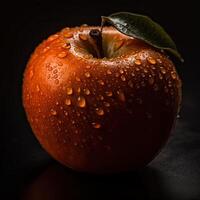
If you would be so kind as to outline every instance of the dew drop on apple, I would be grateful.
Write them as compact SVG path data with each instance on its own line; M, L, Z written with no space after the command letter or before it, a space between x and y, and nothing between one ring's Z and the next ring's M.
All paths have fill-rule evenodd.
M54 116L57 115L57 114L56 110L52 109L50 111L52 116L53 114Z
M88 78L91 76L89 72L85 72L85 76Z
M128 82L128 86L132 88L133 88L134 85L132 81L130 79Z
M87 65L86 68L89 69L92 67L89 65Z
M59 58L63 58L67 56L67 53L64 51L62 51L62 52L58 54L58 56Z
M137 59L133 62L137 65L141 65L142 63L140 59Z
M57 34L55 34L51 36L46 40L49 42L53 41L59 37L59 35Z
M162 74L166 74L166 70L162 67L160 69Z
M83 34L79 34L79 36L80 40L85 41L88 39L87 35Z
M153 89L154 91L158 91L159 89L158 85L156 84L154 84Z
M110 107L110 103L108 102L104 102L105 107Z
M64 113L67 117L68 116L68 112L66 111L64 111Z
M71 99L70 98L66 98L65 103L65 104L69 106L70 104L71 106Z
M39 92L40 90L40 89L39 85L36 85L36 91Z
M119 77L120 75L117 71L115 74L115 77Z
M87 87L86 89L85 87L84 92L86 95L90 95L90 91Z
M101 108L96 108L96 114L100 116L104 115L104 110Z
M78 106L82 108L86 107L86 101L84 97L83 96L79 96L77 100L77 102Z
M81 88L79 86L77 89L77 93L80 93L81 92Z
M75 77L76 81L80 82L81 80L79 77Z
M34 74L33 71L34 70L30 70L29 76L31 80L32 79Z
M98 80L98 82L100 85L104 85L104 81L102 80Z
M131 76L134 77L135 75L134 71L133 73L132 71Z
M101 126L101 124L97 122L93 122L92 125L95 129L99 129Z
M164 79L163 78L162 74L160 72L159 75L158 75L160 80Z
M64 37L68 38L72 38L73 36L73 34L68 32L64 34Z
M103 137L101 136L97 136L98 140L102 141L103 139Z
M118 97L120 101L125 102L126 98L125 100L125 96L123 92L124 91L119 90L118 92L117 90Z
M148 73L148 71L145 67L144 69L144 73Z
M147 59L149 63L154 65L155 63L156 65L156 60L154 58L150 57L147 58Z
M112 91L106 91L105 94L109 97L111 97L113 95Z
M112 73L110 69L108 69L107 72L108 75L111 75Z
M78 146L78 143L76 142L74 142L74 146Z
M104 99L103 95L99 95L99 99L101 100L105 100Z
M73 89L70 87L68 87L67 90L67 95L72 95L73 93Z
M122 81L126 81L126 77L123 75L122 74L121 79Z
M173 71L172 70L171 75L172 79L176 79L177 77L175 72Z
M120 74L123 74L124 73L123 69L121 69L119 70Z
M137 72L138 71L141 69L137 67L135 68Z
M141 98L136 98L136 102L139 104L142 104L143 102Z
M152 85L153 85L154 81L154 79L151 75L148 80L149 84Z

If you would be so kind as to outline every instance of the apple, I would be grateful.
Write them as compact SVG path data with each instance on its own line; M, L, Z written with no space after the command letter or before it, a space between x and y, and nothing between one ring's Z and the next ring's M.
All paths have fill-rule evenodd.
M181 100L181 81L172 62L166 54L139 39L125 35L111 26L104 27L101 34L100 27L84 26L72 28L66 28L51 36L37 47L30 59L25 70L23 84L23 103L28 120L35 135L44 149L55 159L66 166L75 170L93 173L111 173L138 169L147 165L159 152L168 139L175 122Z

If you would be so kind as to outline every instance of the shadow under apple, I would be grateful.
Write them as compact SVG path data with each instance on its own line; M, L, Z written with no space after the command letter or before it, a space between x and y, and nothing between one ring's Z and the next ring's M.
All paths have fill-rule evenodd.
M106 175L95 175L79 173L73 171L62 166L58 164L54 164L50 166L30 183L26 187L22 195L22 200L60 200L69 199L67 200L76 199L88 199L86 200L110 199L167 199L167 195L162 187L162 174L157 170L151 167L147 167L140 171L136 172L132 172L120 174Z

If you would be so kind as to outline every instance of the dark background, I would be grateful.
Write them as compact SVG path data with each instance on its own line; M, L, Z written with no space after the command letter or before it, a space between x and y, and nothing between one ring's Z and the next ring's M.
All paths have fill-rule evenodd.
M1 6L1 32L3 36L0 43L3 50L1 62L0 89L1 97L0 101L1 117L1 125L2 129L0 143L1 153L0 168L2 185L1 189L2 195L7 195L5 199L16 199L20 198L33 200L60 199L171 199L196 199L200 199L200 127L199 123L200 109L198 104L200 100L199 59L199 40L197 32L198 26L198 7L193 1L133 1L90 1L66 1L65 2L49 1L5 2ZM77 173L63 167L51 159L41 147L33 135L25 116L21 100L22 75L29 57L37 45L51 34L67 26L78 26L82 24L95 25L100 25L100 15L107 15L119 11L125 11L146 14L163 26L176 42L178 48L185 60L183 64L175 61L178 70L183 82L183 98L182 109L174 132L168 144L154 161L142 171L110 176L94 176Z

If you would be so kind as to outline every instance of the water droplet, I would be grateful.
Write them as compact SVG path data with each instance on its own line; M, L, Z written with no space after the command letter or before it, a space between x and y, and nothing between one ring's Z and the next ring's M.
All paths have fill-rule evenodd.
M115 73L115 77L119 77L120 74L117 72Z
M168 83L168 87L172 87L172 82L170 80Z
M79 34L79 38L84 41L86 41L88 39L87 35L83 34Z
M153 87L154 91L158 91L159 89L158 85L156 84L155 83Z
M68 38L72 38L73 36L73 34L68 32L64 34L64 37Z
M91 76L89 72L85 72L85 76L88 78Z
M150 64L156 64L156 60L154 58L150 57L147 58L147 59Z
M151 119L152 117L151 113L148 113L147 111L146 115L148 119Z
M126 81L126 77L123 75L122 74L121 79L122 81Z
M125 96L123 92L124 91L119 90L118 92L117 90L118 97L120 101L125 102Z
M92 125L94 128L99 129L101 126L101 124L96 122L93 122Z
M75 77L76 81L80 82L81 80L79 77Z
M71 106L71 100L72 99L68 98L65 100L65 104L69 106L70 104Z
M39 85L36 85L36 91L39 92L40 90L40 89Z
M104 85L104 81L102 80L98 80L98 82L100 85Z
M99 95L100 100L104 100L104 97L101 95Z
M140 59L137 59L133 62L137 65L141 65L142 63Z
M113 95L112 91L106 91L105 94L110 97Z
M67 56L67 53L64 51L62 51L62 52L58 54L58 56L59 58L63 58Z
M101 108L96 108L96 111L97 115L101 115L100 116L104 115L104 110Z
M166 74L166 70L162 67L160 69L162 74Z
M128 82L128 86L132 88L134 87L134 85L132 81L130 79Z
M84 88L84 93L87 95L91 94L90 93L90 91L87 87L85 90Z
M104 104L106 107L110 107L110 103L106 102L104 102Z
M74 142L74 146L78 146L78 143L76 142Z
M119 70L120 74L123 74L124 73L123 69L121 69Z
M108 75L112 74L111 70L109 68L107 71L107 74L110 74Z
M165 85L164 89L165 93L169 93L167 92L169 91L167 87Z
M50 48L51 47L47 46L43 49L43 53L47 52Z
M180 115L178 113L177 118L178 119L180 119Z
M59 37L59 35L57 34L55 34L51 36L46 40L49 42L53 41Z
M139 71L140 70L137 66L136 69L136 71Z
M142 104L143 102L141 98L136 98L136 102L139 104Z
M57 115L57 113L54 109L50 109L52 110L50 111L52 115Z
M70 87L68 87L67 90L67 95L72 95L73 93L73 89Z
M148 72L147 68L144 68L144 73L148 73Z
M151 86L154 82L154 79L151 75L148 80L148 81Z
M59 71L56 69L54 71L53 69L53 74L55 74Z
M77 89L77 93L80 93L81 92L81 88L79 86Z
M159 74L159 79L162 80L163 78L162 74L160 72Z
M34 70L31 70L29 75L30 79L32 79L34 74L33 71Z
M144 79L145 75L144 72L143 74L142 72L141 74Z
M79 96L77 100L77 102L78 106L82 108L86 107L86 101L84 97L83 96Z
M56 105L59 105L59 103L60 102L56 101Z
M131 75L133 78L135 76L134 72L132 72Z
M92 67L89 65L87 65L86 68L89 69Z
M57 78L55 81L55 84L59 84L59 80Z
M172 79L176 79L177 77L175 72L173 71L172 70L171 75Z
M65 48L69 50L71 47L71 45L68 41L65 46Z

